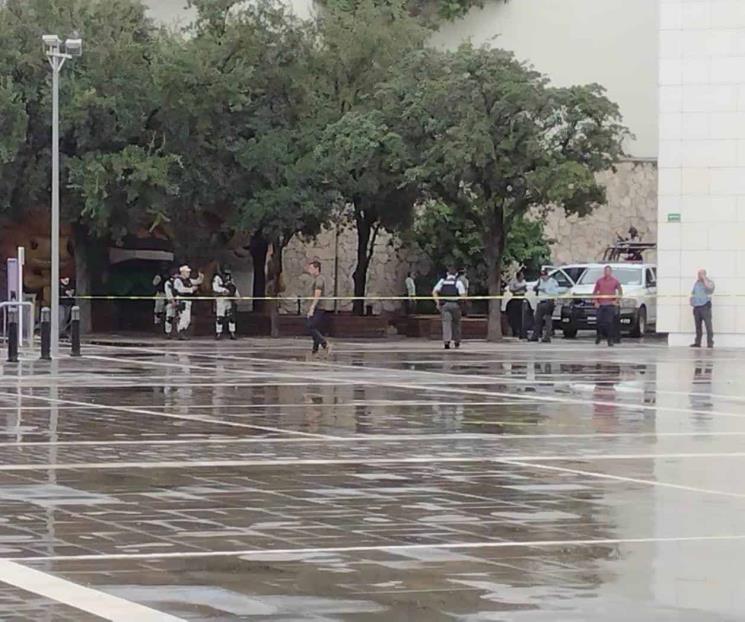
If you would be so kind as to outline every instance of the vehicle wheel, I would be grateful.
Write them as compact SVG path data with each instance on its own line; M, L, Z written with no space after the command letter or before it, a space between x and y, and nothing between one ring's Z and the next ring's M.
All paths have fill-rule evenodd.
M576 337L578 332L578 329L574 328L564 328L563 330L563 334L564 338L568 339L572 339Z
M647 314L646 307L642 306L638 311L636 315L632 324L630 335L636 338L642 337L645 335L647 328Z

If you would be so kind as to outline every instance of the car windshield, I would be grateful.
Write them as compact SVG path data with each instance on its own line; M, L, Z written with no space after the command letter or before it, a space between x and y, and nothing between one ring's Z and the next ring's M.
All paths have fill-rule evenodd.
M617 268L613 270L613 275L619 280L622 285L642 285L642 267L626 267L624 268ZM586 272L581 277L579 283L584 285L595 284L596 281L604 275L604 267L598 267L596 268L588 268Z

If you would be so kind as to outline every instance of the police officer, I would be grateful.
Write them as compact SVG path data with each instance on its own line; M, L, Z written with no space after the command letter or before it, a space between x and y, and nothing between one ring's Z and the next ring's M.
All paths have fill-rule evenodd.
M174 289L176 294L177 326L177 337L180 341L188 339L187 332L191 324L192 298L196 295L199 286L203 280L203 276L201 275L195 279L191 279L191 268L187 265L182 265L179 269L179 274L174 283Z
M221 271L219 271L213 276L212 287L213 293L217 296L215 304L216 314L216 340L222 339L223 330L227 327L231 341L236 339L236 298L239 296L237 288L233 281L231 268L227 265L223 265Z
M461 339L461 322L462 312L460 304L462 298L467 294L462 281L458 277L457 270L453 267L448 267L446 276L437 283L433 290L433 297L442 317L444 349L450 349L451 341L453 341L456 349L460 347Z
M163 289L165 305L164 310L164 331L167 338L172 338L176 315L176 305L175 280L178 275L178 269L173 266L163 284Z
M554 278L550 276L547 268L542 268L540 278L534 288L537 295L538 301L536 309L533 334L530 341L537 342L541 337L541 341L545 343L550 343L551 339L552 325L552 318L555 305L555 301L559 294L559 287L557 282Z

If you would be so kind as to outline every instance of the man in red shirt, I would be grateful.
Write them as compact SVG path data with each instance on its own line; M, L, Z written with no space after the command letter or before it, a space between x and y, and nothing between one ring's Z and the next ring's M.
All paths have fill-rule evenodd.
M595 305L597 309L597 325L596 344L599 344L603 336L607 337L608 347L614 346L614 327L616 312L616 307L619 301L619 297L623 295L621 283L613 275L611 266L605 266L603 276L597 280L593 293L595 297Z

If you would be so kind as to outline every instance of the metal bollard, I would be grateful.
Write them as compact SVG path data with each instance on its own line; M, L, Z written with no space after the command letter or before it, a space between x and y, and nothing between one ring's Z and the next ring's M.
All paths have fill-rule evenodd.
M73 306L71 310L71 357L81 357L80 340L80 308L77 306Z
M51 343L51 311L49 307L44 307L41 311L40 327L41 349L41 360L51 360L51 353L50 349Z
M8 349L7 362L18 362L18 310L15 306L8 309L8 325L7 327Z

